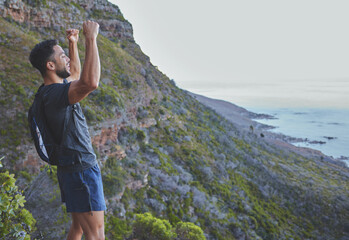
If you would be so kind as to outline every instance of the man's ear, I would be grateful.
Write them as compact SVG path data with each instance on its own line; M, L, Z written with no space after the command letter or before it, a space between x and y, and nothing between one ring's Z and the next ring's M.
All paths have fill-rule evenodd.
M51 61L48 61L46 64L47 69L52 71L55 70L55 63Z

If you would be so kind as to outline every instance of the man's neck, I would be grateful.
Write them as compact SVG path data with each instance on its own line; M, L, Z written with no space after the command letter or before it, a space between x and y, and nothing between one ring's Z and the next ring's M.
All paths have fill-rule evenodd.
M48 85L56 83L63 83L63 79L57 76L58 75L46 74L48 75L44 77L44 85Z

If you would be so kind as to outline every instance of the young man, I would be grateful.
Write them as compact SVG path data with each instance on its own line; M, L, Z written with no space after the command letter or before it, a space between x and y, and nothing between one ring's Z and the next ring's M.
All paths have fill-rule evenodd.
M42 94L45 107L45 116L54 139L59 143L65 135L66 145L78 152L77 157L60 157L58 161L64 160L64 164L57 167L57 173L62 199L66 204L67 212L71 212L72 218L72 223L67 240L80 240L83 233L86 240L104 239L104 212L106 208L104 199L102 181L100 172L89 134L87 124L79 103L83 99L98 87L100 76L100 62L97 45L97 37L99 29L98 23L86 20L83 24L83 33L85 37L86 52L84 65L80 76L80 62L77 45L79 31L75 29L67 30L67 37L69 41L69 59L56 40L46 40L36 45L31 52L29 59L33 66L39 70L45 83L39 90ZM66 117L70 119L64 127Z

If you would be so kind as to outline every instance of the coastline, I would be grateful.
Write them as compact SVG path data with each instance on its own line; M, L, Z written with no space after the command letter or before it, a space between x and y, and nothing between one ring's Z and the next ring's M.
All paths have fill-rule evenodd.
M265 112L274 116L274 119L258 119L257 121L263 124L273 125L277 127L270 130L271 132L300 137L302 137L293 141L287 141L297 147L309 148L317 150L328 156L331 156L334 160L344 161L349 167L349 155L347 147L349 138L345 131L348 125L349 110L343 109L313 108L252 108L252 111L261 112Z
M197 94L187 91L189 94L203 104L212 109L238 127L239 130L252 133L279 148L283 150L291 151L308 158L316 159L345 167L349 167L349 158L344 156L337 158L327 155L320 151L307 146L297 146L297 143L324 144L324 142L298 137L292 137L282 133L271 131L278 127L260 122L260 120L270 120L277 119L275 116L263 113L257 113L249 111L244 108L223 100L214 99ZM328 138L329 140L333 140L334 136L324 136L324 138Z

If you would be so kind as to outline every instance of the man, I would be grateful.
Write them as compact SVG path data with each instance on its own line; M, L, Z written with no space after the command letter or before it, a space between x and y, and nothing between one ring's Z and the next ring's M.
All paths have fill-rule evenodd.
M80 240L83 233L86 240L104 239L104 212L106 208L104 198L101 176L97 161L92 146L85 118L78 103L98 87L100 76L100 62L97 44L97 37L99 29L98 23L86 20L83 24L83 33L85 37L86 52L84 65L80 76L80 62L77 45L79 31L75 29L67 30L67 37L69 41L69 59L56 40L46 40L36 45L31 52L29 59L33 66L39 70L44 80L44 85L38 90L42 92L45 109L45 116L54 139L59 143L65 135L65 144L78 152L78 157L65 158L63 165L57 167L57 175L61 191L62 201L66 203L66 210L72 214L72 224L67 237L68 240ZM66 117L70 119L64 127Z

